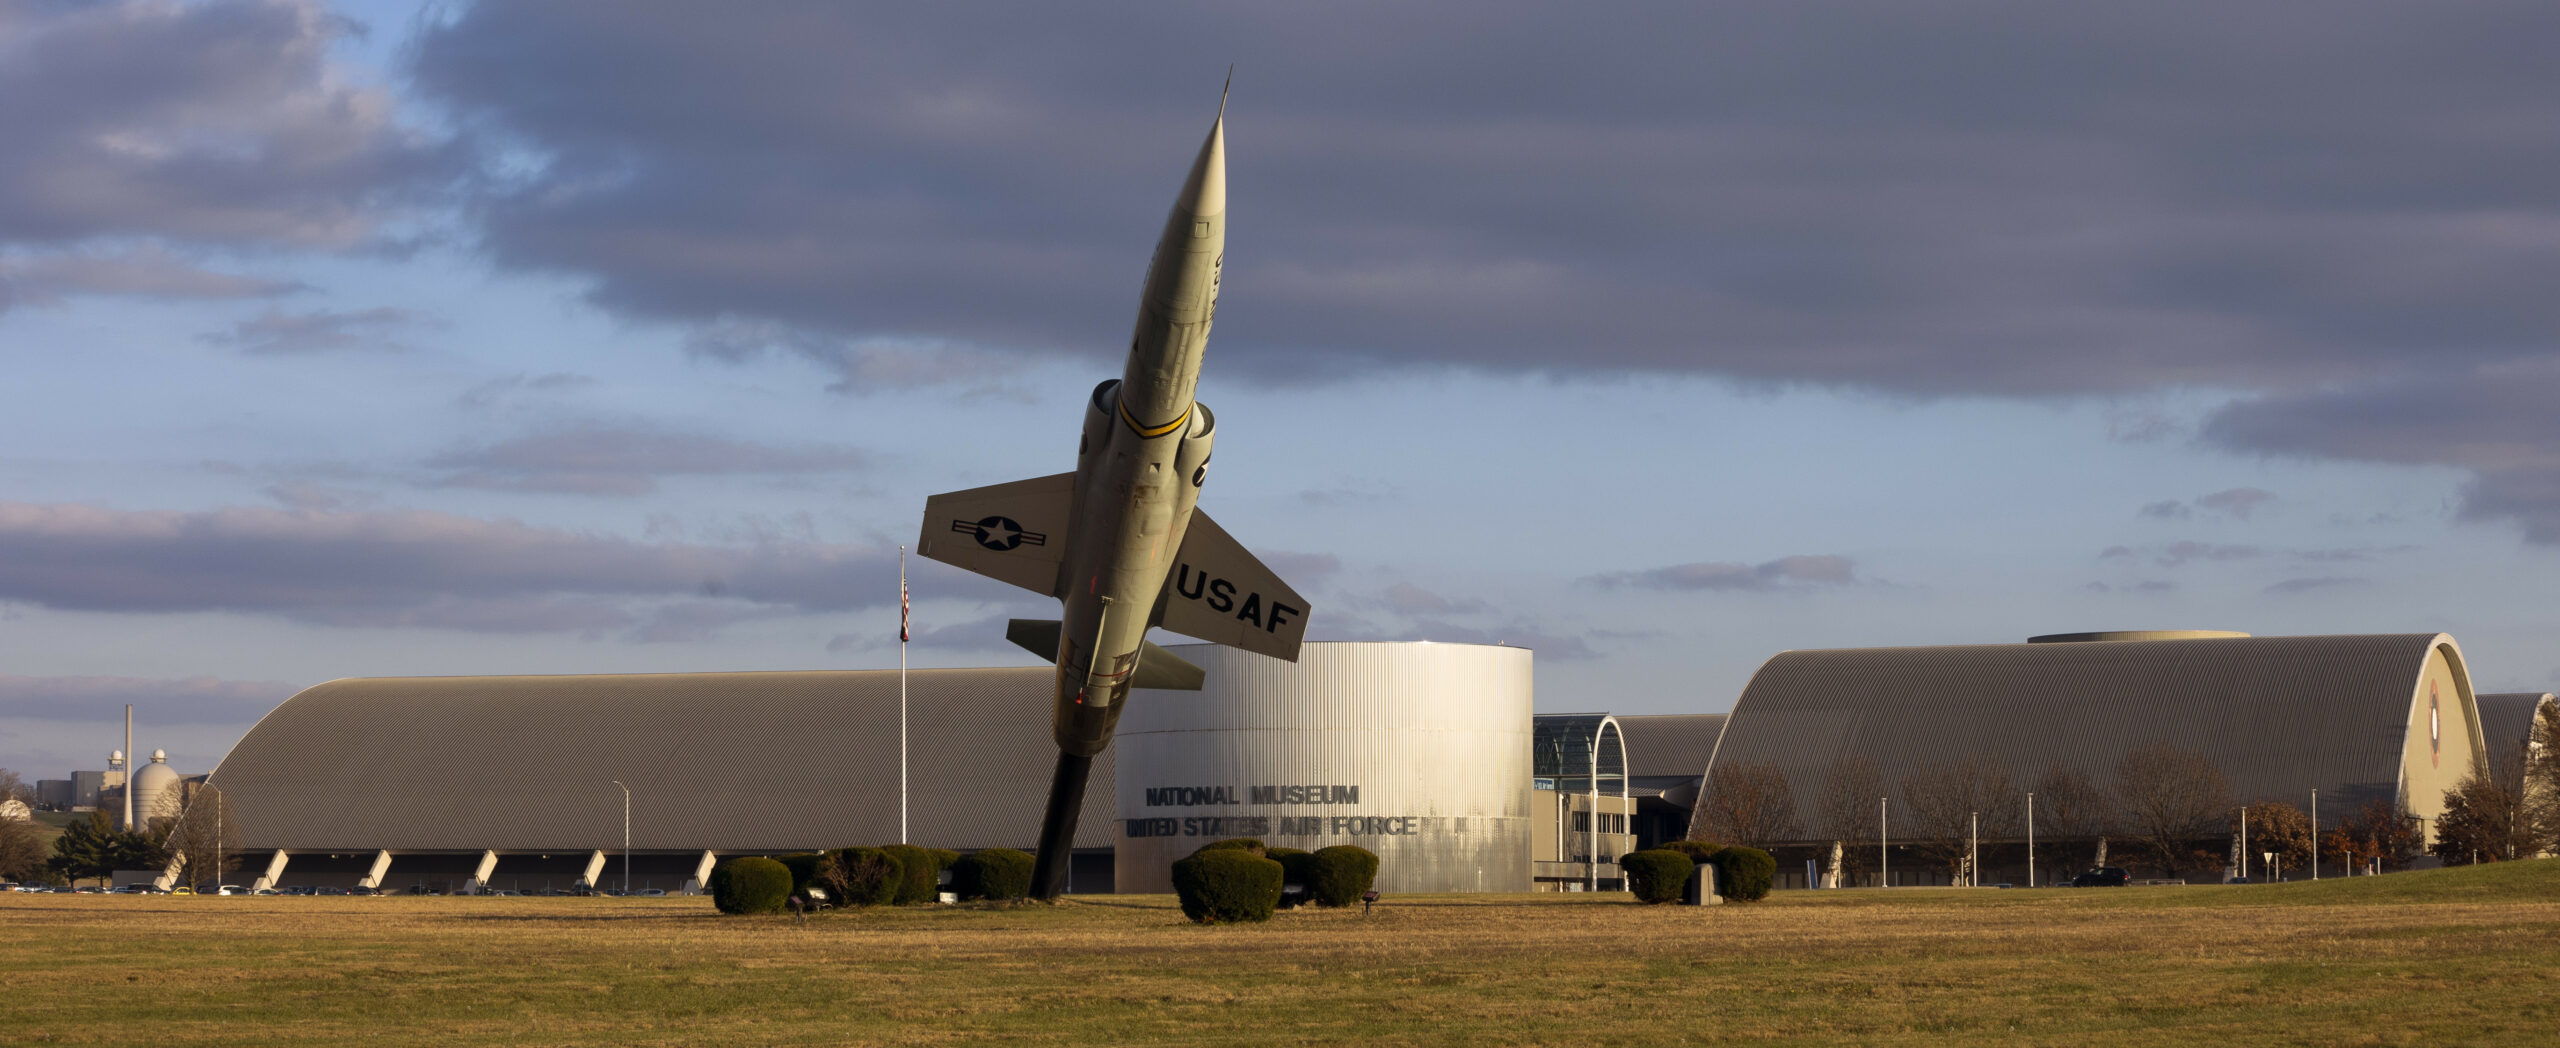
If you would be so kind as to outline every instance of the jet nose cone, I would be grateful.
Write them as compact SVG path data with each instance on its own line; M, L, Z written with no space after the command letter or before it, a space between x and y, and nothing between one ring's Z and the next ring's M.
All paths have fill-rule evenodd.
M1222 103L1220 116L1214 123L1186 180L1180 198L1180 205L1193 215L1205 217L1222 214L1226 206L1226 184Z

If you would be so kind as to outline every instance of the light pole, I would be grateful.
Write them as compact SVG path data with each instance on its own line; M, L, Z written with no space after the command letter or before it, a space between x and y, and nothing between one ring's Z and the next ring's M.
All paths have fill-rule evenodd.
M2032 888L2036 886L2035 863L2034 810L2034 795L2029 791L2026 795L2026 818L2028 851L2027 855L2028 865L2027 887Z
M1969 840L1968 861L1966 873L1966 887L1978 886L1979 881L1978 874L1978 812L1969 812Z
M614 779L613 784L621 788L624 794L623 829L623 848L622 891L627 898L630 857L630 790L628 786Z
M2247 809L2245 805L2240 808L2239 845L2238 862L2240 879L2245 882L2248 877L2248 869L2246 861L2247 851Z
M2311 835L2312 839L2311 844L2312 861L2311 878L2315 881L2319 879L2318 851L2320 844L2320 836L2318 812L2319 808L2319 791L2314 787L2311 792Z
M1880 869L1879 888L1889 887L1889 831L1887 821L1887 798L1879 797L1879 863Z

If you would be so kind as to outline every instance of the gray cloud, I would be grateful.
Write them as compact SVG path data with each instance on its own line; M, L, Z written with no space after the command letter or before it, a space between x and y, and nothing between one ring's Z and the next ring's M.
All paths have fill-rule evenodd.
M620 426L598 424L518 437L496 443L452 449L426 461L429 468L446 472L435 481L441 486L630 497L654 491L658 478L683 475L776 475L844 472L862 467L866 457L856 449L822 446L783 448L703 434L679 432L634 425Z
M379 493L354 490L300 481L288 481L261 488L259 492L287 509L302 510L329 510L354 508L379 502Z
M2276 499L2275 494L2257 488L2241 487L2211 493L2197 497L2192 504L2175 499L2146 503L2138 512L2138 516L2155 519L2182 520L2191 517L2196 509L2240 519L2247 519L2255 509Z
M977 393L1007 393L1003 378L1025 363L1020 356L935 340L869 338L856 340L776 323L725 320L693 329L686 337L688 354L737 364L771 355L784 355L811 364L832 377L825 389L839 394L958 385Z
M1273 550L1269 550L1257 554L1265 565L1295 588L1308 589L1323 583L1339 572L1342 563L1335 554Z
M2370 580L2353 577L2326 576L2322 577L2303 577L2286 579L2267 586L2265 592L2272 595L2295 595L2334 590L2366 587L2371 585Z
M2098 555L2103 560L2150 556L2155 564L2162 567L2177 567L2191 562L2202 561L2216 562L2253 559L2266 555L2266 551L2258 546L2239 544L2217 544L2191 540L2181 540L2158 547L2137 548L2126 546L2109 546Z
M1852 559L1837 555L1796 555L1754 565L1723 562L1688 563L1635 572L1608 573L1589 577L1582 581L1608 589L1624 587L1671 591L1764 591L1858 584Z
M1489 611L1490 607L1485 602L1475 599L1452 600L1407 582L1398 582L1389 586L1383 594L1387 609L1401 614L1418 615L1474 614Z
M2251 487L2239 487L2200 496L2194 502L2198 508L2222 513L2237 518L2246 519L2258 508L2277 499L2273 493Z
M215 271L178 257L160 246L142 245L113 250L85 250L0 261L0 311L15 305L52 305L74 296L121 296L188 299L224 299L273 297L307 289L307 285Z
M476 409L494 406L517 394L528 392L556 393L595 385L598 380L590 376L564 372L553 372L541 374L520 373L492 379L473 385L455 399L463 407Z
M377 233L385 221L453 167L443 149L401 125L388 91L352 85L329 63L329 50L358 29L314 0L224 0L179 4L135 1L86 4L10 3L0 13L0 140L10 144L0 163L0 242L68 245L103 237L147 236L208 243L349 248Z
M2473 520L2507 520L2520 524L2528 542L2560 545L2560 425L2555 425L2553 406L2560 403L2560 357L2475 368L2436 368L2365 383L2244 400L2222 409L2208 420L2201 435L2208 444L2239 452L2452 467L2469 471L2472 478L2463 493L2461 516Z
M1229 57L1241 63L1230 140L1238 189L1219 354L1270 377L1425 363L1539 372L1672 371L1934 393L2054 394L2187 387L2288 389L2385 373L2419 358L2461 365L2536 356L2560 331L2560 245L2551 240L2560 142L2545 134L2560 78L2540 43L2560 35L2560 8L2517 0L2417 6L2369 1L2328 9L2313 32L2287 7L2182 1L2126 7L1991 1L1930 9L1877 0L1730 8L1661 3L1603 18L1559 6L1498 3L1443 11L1269 4L1122 13L1020 4L997 16L951 8L776 4L738 9L593 1L473 5L420 40L416 82L512 163L481 188L480 233L501 265L592 278L594 300L626 315L697 325L764 324L825 339L1106 357L1123 341L1150 231L1206 121L1211 86ZM2173 423L2136 417L2115 428L2125 439L2158 439ZM1217 54L1186 70L1162 54Z
M135 613L228 611L330 626L419 627L502 632L596 632L637 629L640 640L694 636L719 614L736 621L762 614L835 612L895 602L896 564L890 551L819 543L766 543L728 546L652 543L424 511L334 512L233 508L202 512L129 512L89 506L0 503L0 598L67 610ZM995 587L955 571L932 572L932 585L948 595L995 597Z
M94 676L43 677L0 675L0 719L104 722L121 720L124 704L135 704L138 718L151 724L240 724L256 720L298 690L294 685L263 681L232 681L203 676L177 679Z
M399 350L408 348L390 339L393 334L420 326L426 319L414 311L389 306L347 311L320 310L294 314L272 309L254 318L236 322L231 330L198 336L207 344L234 347L245 353L257 355L303 354L347 350Z
M2101 581L2091 581L2083 587L2087 591L2097 593L2160 594L2173 592L2178 588L2176 583L2163 580L2144 580L2131 583L2114 585Z

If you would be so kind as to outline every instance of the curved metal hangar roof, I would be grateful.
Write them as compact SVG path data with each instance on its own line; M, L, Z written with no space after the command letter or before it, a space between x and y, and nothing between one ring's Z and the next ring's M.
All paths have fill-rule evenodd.
M620 848L624 782L630 787L632 847L644 850L784 851L898 840L899 753L898 674L893 670L679 674L345 679L307 688L269 713L236 745L211 778L233 802L248 848L442 851ZM909 682L912 840L956 849L1033 844L1056 752L1050 737L1052 669L913 670ZM1089 791L1077 843L1082 848L1111 844L1112 793ZM1109 751L1096 760L1098 781L1111 782Z
M2236 802L2280 799L2306 806L2312 788L2321 790L2325 823L2372 797L2392 798L2421 816L2439 812L2442 792L2483 758L2479 714L2459 649L2448 634L2283 637L2225 636L1785 652L1764 663L1736 703L1707 774L1704 792L1713 793L1715 771L1750 764L1774 765L1786 775L1799 823L1813 824L1821 787L1836 762L1857 756L1872 761L1889 791L1934 764L1978 757L1995 763L2023 791L2056 763L2076 769L2104 790L2128 752L2159 741L2209 758L2226 774Z

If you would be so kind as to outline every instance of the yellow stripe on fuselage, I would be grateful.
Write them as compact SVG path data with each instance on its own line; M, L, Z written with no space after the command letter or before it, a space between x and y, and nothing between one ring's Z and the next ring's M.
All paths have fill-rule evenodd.
M1119 406L1119 414L1132 431L1142 438L1151 439L1171 433L1181 427L1187 420L1191 409L1188 408L1177 418L1160 426L1150 427L1143 425L1128 412L1124 403Z

